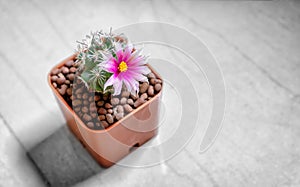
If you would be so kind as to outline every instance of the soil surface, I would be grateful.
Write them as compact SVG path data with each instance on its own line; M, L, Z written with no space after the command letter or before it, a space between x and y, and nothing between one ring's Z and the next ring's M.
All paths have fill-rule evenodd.
M55 69L51 71L51 80L52 84L69 105L90 129L99 129L99 130L107 128L146 102L159 93L162 87L162 80L158 78L152 73L147 75L148 81L150 83L144 82L140 82L139 89L139 94L135 96L123 89L120 95L114 96L110 94L103 94L93 91L89 91L85 85L77 75L81 72L77 72L77 66L72 59L64 64L64 66Z

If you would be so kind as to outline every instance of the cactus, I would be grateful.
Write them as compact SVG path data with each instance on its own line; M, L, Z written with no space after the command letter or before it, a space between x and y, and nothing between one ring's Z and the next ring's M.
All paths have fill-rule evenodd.
M112 93L113 91L112 85L104 90L104 85L107 80L113 74L104 70L102 64L106 61L109 56L116 56L115 51L115 46L118 45L125 46L128 42L127 38L122 34L117 35L112 33L110 29L110 33L105 33L102 31L91 32L91 34L86 36L86 38L81 41L78 41L76 62L79 67L79 72L78 70L79 77L85 84L89 89L96 92L105 93Z

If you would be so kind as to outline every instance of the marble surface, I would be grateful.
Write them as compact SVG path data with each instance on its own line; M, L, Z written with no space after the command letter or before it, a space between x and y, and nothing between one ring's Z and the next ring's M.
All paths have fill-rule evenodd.
M156 21L173 24L186 29L195 35L205 43L218 61L226 83L226 113L222 129L212 147L203 154L199 154L199 143L203 135L203 128L199 128L191 140L181 152L171 159L159 165L143 168L129 168L116 165L76 185L77 186L189 186L300 186L300 130L299 126L300 100L300 52L300 23L300 3L296 1L177 1L114 1L106 2L91 0L83 2L74 0L68 1L42 1L34 0L26 1L14 0L8 1L0 0L0 7L0 86L0 132L2 139L0 146L0 186L44 186L43 180L36 169L25 153L66 123L46 82L46 75L52 66L75 50L76 41L92 30L113 28L117 28L134 23L149 21ZM201 123L205 124L209 120L210 110L204 110L211 107L208 89L204 86L201 103ZM170 92L164 92L165 96L171 96ZM198 79L197 75L191 74L192 78ZM169 107L167 112L173 112Z

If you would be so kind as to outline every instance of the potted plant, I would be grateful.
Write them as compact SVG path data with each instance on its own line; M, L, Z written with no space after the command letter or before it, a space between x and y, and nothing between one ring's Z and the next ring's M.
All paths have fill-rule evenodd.
M65 59L52 69L48 76L48 82L55 96L67 122L69 128L99 164L105 167L109 167L128 154L134 148L143 144L157 134L158 117L162 86L162 79L147 62L147 57L143 56L141 50L134 47L123 34L106 33L98 31L86 36L78 45L76 53Z

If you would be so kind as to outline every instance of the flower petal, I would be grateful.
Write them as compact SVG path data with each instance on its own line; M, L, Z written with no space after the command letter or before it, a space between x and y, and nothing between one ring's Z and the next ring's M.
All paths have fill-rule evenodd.
M118 64L122 62L123 60L123 50L121 49L116 52L117 58L117 62Z
M128 67L128 70L131 71L139 73L146 75L150 73L152 71L146 66L141 66L131 67L132 66Z
M131 92L132 91L132 87L130 83L129 84L129 80L128 82L125 78L124 81L123 81L127 89L127 91Z
M130 60L129 62L128 60L128 65L134 67L132 66L137 66L146 64L146 62L142 56L139 56L135 58Z
M104 89L105 91L107 87L112 85L116 82L116 78L113 74L106 82L104 85Z
M129 91L134 95L136 95L139 91L139 85L138 81L134 80L136 79L127 78L128 77L124 78L124 83L126 86L128 90Z
M112 57L113 58L111 58L107 61L102 64L104 65L101 65L105 70L112 73L117 74L119 73L118 68L118 64L116 59Z
M118 80L113 84L114 90L114 94L112 95L119 95L121 92L122 86L122 82L124 81L120 80Z
M131 52L133 47L130 45L126 47L124 52L123 55L123 59L122 60L126 62L128 62L128 61L131 56Z
M148 78L146 76L139 74L134 77L136 81L137 80L143 82L148 82Z
M123 77L128 80L133 79L137 81L145 82L149 82L148 81L147 77L143 75L140 73L139 73L132 71L127 71L125 76L124 74Z

